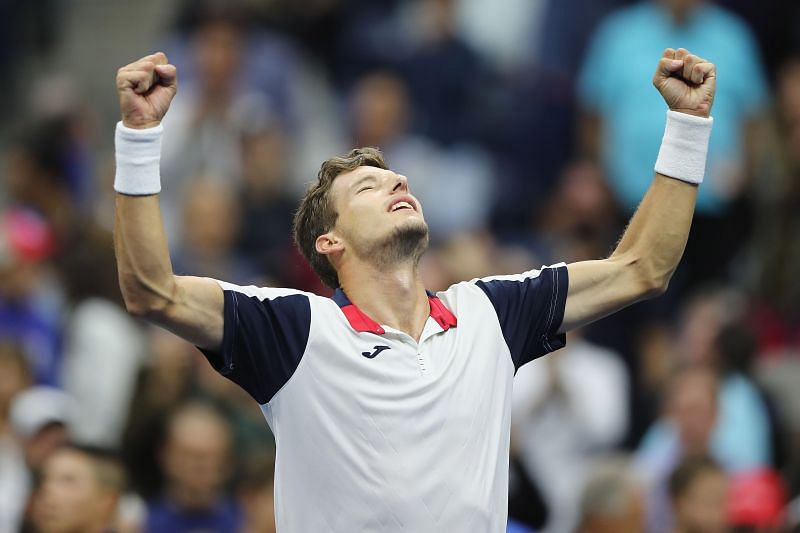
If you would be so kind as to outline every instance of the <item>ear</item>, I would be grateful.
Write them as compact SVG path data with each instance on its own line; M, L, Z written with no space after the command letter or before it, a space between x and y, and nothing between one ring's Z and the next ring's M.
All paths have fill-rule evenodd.
M328 255L339 252L344 251L344 242L333 232L329 232L319 236L315 242L316 251L322 255Z

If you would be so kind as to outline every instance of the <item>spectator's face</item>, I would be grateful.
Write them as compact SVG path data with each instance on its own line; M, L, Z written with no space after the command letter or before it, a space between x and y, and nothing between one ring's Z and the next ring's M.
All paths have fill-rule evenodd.
M352 171L341 174L334 181L330 192L338 213L336 224L331 233L339 240L336 244L348 249L356 256L365 260L377 259L380 254L386 254L394 261L402 260L413 254L421 254L428 242L428 230L419 201L410 194L406 177L389 170L363 166ZM319 250L321 240L326 240L324 235L317 240Z
M396 140L405 132L409 117L409 105L406 87L401 79L391 74L378 73L367 76L359 81L354 91L353 106L353 127L356 144L363 146L373 146L386 147Z
M216 258L224 257L234 245L238 230L235 201L227 188L208 181L201 181L194 184L188 191L184 206L184 229L186 233L186 243L193 252L201 257Z
M713 376L704 372L693 372L683 375L674 383L669 403L670 418L676 426L684 452L691 454L700 453L707 451L716 420L717 408L716 388Z
M42 470L42 484L34 499L33 520L39 531L49 533L95 531L105 526L112 515L116 501L116 494L102 487L99 483L90 458L76 451L62 449L56 452L46 461Z
M212 96L224 96L228 94L236 81L241 61L241 34L239 29L233 24L222 21L208 23L200 28L195 37L195 60L200 81L206 94Z
M687 488L685 493L677 499L674 505L675 513L675 520L680 533L722 533L727 531L725 511L726 507L727 481L723 473L716 470L706 470L698 475Z
M204 411L196 410L182 413L173 420L170 427L168 440L163 453L163 465L169 491L179 492L185 501L205 501L219 491L227 479L230 472L230 447L231 437L229 428L212 414Z
M689 14L694 9L704 1L702 0L661 0L662 3L672 12L674 17L678 19L681 19Z

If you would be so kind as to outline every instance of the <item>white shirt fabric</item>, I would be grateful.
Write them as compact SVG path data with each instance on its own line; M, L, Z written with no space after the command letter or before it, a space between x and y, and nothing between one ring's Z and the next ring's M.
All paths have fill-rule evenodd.
M305 532L505 532L507 519L508 469L512 381L516 369L524 363L564 345L564 336L557 333L562 322L568 282L565 264L519 274L459 283L436 295L429 294L431 313L418 343L407 334L376 323L349 301L340 289L331 299L289 289L242 287L220 282L225 294L225 329L221 351L205 353L213 367L248 391L258 401L276 440L275 505L278 532Z

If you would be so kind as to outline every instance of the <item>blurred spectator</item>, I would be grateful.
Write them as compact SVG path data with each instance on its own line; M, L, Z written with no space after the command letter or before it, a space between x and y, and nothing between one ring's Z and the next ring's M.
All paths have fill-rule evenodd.
M711 441L718 414L718 382L714 371L701 367L690 367L675 375L667 390L662 425L671 429L666 438L646 438L637 452L636 466L643 477L648 491L647 513L648 517L648 532L667 532L671 530L672 520L669 504L668 481L670 474L684 458L710 454L711 448Z
M71 438L82 443L110 449L119 448L135 386L136 375L144 357L144 346L140 327L119 305L102 298L87 298L76 305L69 315L64 352L62 386L72 397L81 416L75 419L71 426Z
M55 239L50 226L34 212L24 208L12 208L0 213L0 338L12 339L22 345L35 381L42 384L56 385L60 382L61 348L61 321L56 284L48 275L48 270L43 262L54 253Z
M128 408L128 415L123 436L122 454L129 476L131 487L146 500L158 496L163 480L158 464L159 446L164 439L166 416L191 396L193 391L195 366L193 362L193 347L173 334L161 329L153 327L148 329L147 348L148 358L138 373L134 395Z
M274 480L275 459L274 453L262 451L253 454L244 461L241 476L238 482L237 491L237 498L243 514L243 525L240 533L275 533L276 529L275 523Z
M604 161L611 184L621 204L629 213L635 209L650 184L663 129L665 107L648 81L654 72L653 61L668 47L683 47L714 62L720 73L734 73L719 84L712 112L716 122L710 145L706 181L700 189L692 232L682 266L690 284L721 276L742 242L743 227L741 214L731 210L733 204L741 195L752 157L753 126L766 109L767 89L757 46L749 29L742 21L708 0L649 0L611 14L594 33L580 77L579 99L584 111L582 138L583 151Z
M123 468L113 456L101 450L74 445L68 445L55 450L43 463L39 484L32 502L32 522L39 533L66 533L76 531L88 533L101 533L109 530L114 520L119 499L125 485Z
M235 249L240 231L237 201L231 189L210 179L193 179L191 187L186 190L182 209L183 219L183 238L174 256L175 272L210 277L241 284L254 281L255 276L252 268L243 260L235 255Z
M635 476L627 459L622 457L610 457L596 462L582 492L579 521L577 533L643 533L645 523L644 496L641 485Z
M458 35L456 25L456 14L459 2L455 0L415 0L411 5L409 21L412 44L410 54L402 63L401 68L408 81L410 97L414 105L414 129L421 134L445 146L477 140L481 127L482 115L486 110L486 97L490 92L488 67L470 45Z
M735 475L730 479L727 501L727 512L728 522L737 532L748 531L769 533L780 531L785 519L785 507L787 503L787 496L782 479L776 472L769 470L757 470L750 472Z
M753 194L756 223L749 247L748 267L745 274L746 282L756 295L756 307L755 324L758 329L759 343L764 351L776 351L800 347L800 284L796 284L795 277L800 268L800 56L789 59L782 67L777 78L776 99L770 121L759 136L758 157L755 165L756 179Z
M3 456L0 460L3 466L0 474L2 478L3 502L8 514L0 515L4 523L14 524L12 531L21 525L29 495L33 487L33 481L47 459L56 449L67 441L69 423L76 418L74 403L68 395L55 388L43 386L35 386L16 394L10 409L10 420L14 438L7 440L2 450Z
M255 42L246 25L246 13L236 9L225 10L222 6L192 6L190 36L186 51L176 42L172 60L185 69L181 68L181 89L164 121L164 126L170 133L163 138L162 169L164 177L170 184L161 195L166 226L172 247L180 244L180 200L194 184L190 179L195 176L212 176L233 191L239 185L242 173L242 156L240 146L242 134L251 129L261 127L273 121L288 125L291 107L286 100L291 93L287 85L292 70L286 47L269 43L261 45ZM253 73L261 73L268 82L278 85L277 94L261 92ZM267 57L257 57L262 51Z
M675 527L672 531L676 533L724 533L729 532L726 513L727 480L726 475L719 465L707 456L689 456L679 463L669 478L669 490L673 508Z
M378 71L360 78L353 88L351 103L352 145L357 146L376 146L382 149L392 169L408 177L411 191L421 202L433 238L445 237L454 233L486 227L489 207L491 170L490 163L483 153L468 147L462 147L445 150L440 149L424 138L408 134L411 117L408 87L399 76L387 71Z
M243 182L237 201L241 229L239 233L238 251L268 277L278 279L278 285L291 276L291 270L297 269L296 261L292 261L294 250L292 240L292 218L299 202L289 191L290 140L286 132L276 124L244 134L241 141Z
M544 530L550 532L570 531L575 529L580 494L589 472L592 458L618 444L624 436L627 425L628 378L618 355L582 340L577 333L571 334L566 348L541 360L533 362L520 368L515 377L513 397L512 432L519 455L529 474L539 487L550 510L550 520Z
M199 403L187 403L178 407L171 415L167 423L165 439L159 458L164 477L164 484L160 496L148 503L145 531L153 533L194 530L237 531L242 522L242 515L236 503L226 494L225 485L235 471L231 430L225 418L207 404Z
M10 423L10 411L13 399L32 384L29 366L20 345L0 342L0 531L14 531L18 529L18 521L25 503L24 494L20 494L20 490L27 485L27 476L22 449L17 437L14 433Z
M744 308L743 296L735 291L710 288L695 295L687 304L675 344L678 365L698 365L708 368L718 376L718 411L715 416L711 446L715 458L729 471L739 471L768 466L772 459L772 448L769 410L761 393L750 377L750 364L755 354L755 347L741 319ZM657 423L651 428L640 446L644 453L671 446L681 439L675 433L677 428L664 423Z
M50 226L55 238L54 252L50 261L59 278L68 301L73 304L89 297L99 297L121 304L111 234L96 223L90 216L90 211L82 202L82 192L91 174L85 155L87 149L82 116L76 113L47 118L35 123L16 142L10 157L11 163L7 179L12 200L38 212Z

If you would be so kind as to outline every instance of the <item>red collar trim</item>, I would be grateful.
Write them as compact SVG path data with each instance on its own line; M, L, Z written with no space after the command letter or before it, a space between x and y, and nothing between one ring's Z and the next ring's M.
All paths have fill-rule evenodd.
M333 299L339 306L353 329L359 332L367 332L384 335L385 331L383 327L368 316L355 305L351 303L344 293L342 289L338 287L334 294ZM428 292L429 303L430 307L430 317L434 319L445 332L451 327L457 327L457 318L444 304L438 297Z

